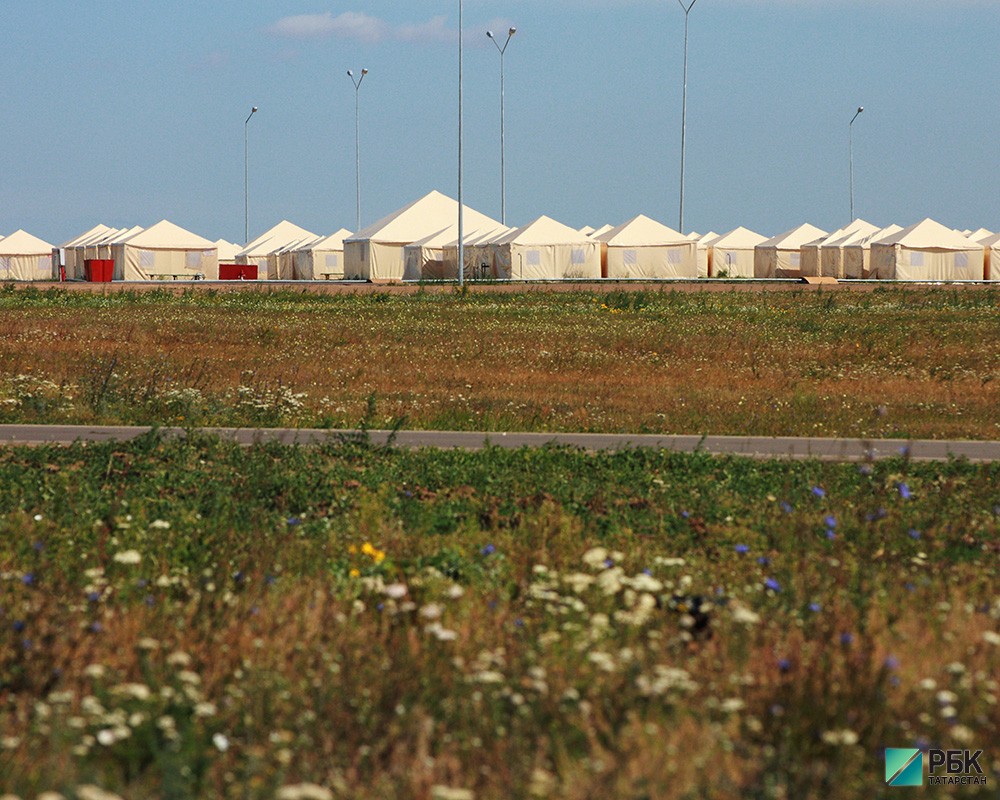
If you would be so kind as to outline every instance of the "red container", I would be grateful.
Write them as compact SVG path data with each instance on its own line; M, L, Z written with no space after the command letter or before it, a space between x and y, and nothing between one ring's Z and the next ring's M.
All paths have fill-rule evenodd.
M258 277L258 269L257 265L241 265L241 278L244 280L249 280L256 281Z
M257 265L226 264L219 264L219 280L257 280Z
M114 259L104 259L103 261L102 279L101 277L102 282L112 282L114 275Z

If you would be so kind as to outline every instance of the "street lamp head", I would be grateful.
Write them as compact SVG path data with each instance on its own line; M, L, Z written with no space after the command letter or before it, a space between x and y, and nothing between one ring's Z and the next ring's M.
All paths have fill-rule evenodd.
M363 68L362 71L362 76L363 76L367 75L369 71L367 68Z
M347 74L348 76L353 78L354 76L353 70L348 69Z
M486 36L491 39L495 38L494 37L494 33L493 32L488 30L486 33Z
M252 106L251 114L258 112L258 107L254 106L253 108Z
M863 112L864 111L864 107L863 106L859 106L857 112L859 114Z
M511 36L515 35L517 31L516 27L510 27L509 30L509 36Z

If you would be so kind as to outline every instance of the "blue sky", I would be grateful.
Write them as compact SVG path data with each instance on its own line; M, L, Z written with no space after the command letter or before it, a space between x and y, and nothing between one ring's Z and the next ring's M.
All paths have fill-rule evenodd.
M243 239L243 123L252 104L261 108L251 123L251 236L285 217L319 234L354 225L354 90L345 70L371 69L362 88L363 222L367 224L434 188L456 195L457 0L209 0L133 1L5 0L0 89L0 234L22 227L56 244L100 222L118 227L150 224L164 217L210 238ZM929 215L953 227L1000 229L1000 89L996 59L1000 4L997 0L699 0L691 14L686 229L723 232L741 224L769 235L808 221L830 231L849 217L848 122L859 104L867 109L854 125L857 213L876 224L908 224ZM507 54L508 223L521 224L544 212L575 227L620 222L640 212L677 225L683 14L676 0L466 0L466 201L485 214L500 215L498 56L484 31L519 28Z

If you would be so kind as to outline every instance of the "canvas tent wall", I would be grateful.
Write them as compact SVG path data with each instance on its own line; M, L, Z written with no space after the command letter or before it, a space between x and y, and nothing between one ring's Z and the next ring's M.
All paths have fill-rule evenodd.
M719 236L717 232L711 231L709 233L697 236L691 235L697 241L698 275L699 278L711 276L712 266L713 251L712 244Z
M214 243L216 247L218 256L218 260L220 264L235 264L236 255L243 249L240 245L235 244L223 239L219 239Z
M78 244L92 238L101 236L114 229L102 224L98 224L92 228L65 242L52 250L52 259L53 267L52 278L56 280L60 279L59 268L60 264L64 267L67 281L76 277L76 261L77 253L76 248ZM83 269L81 264L81 274Z
M994 281L1000 280L1000 234L996 234L983 240L981 243L984 247L984 279Z
M755 249L754 274L755 278L798 278L802 276L801 265L801 246L827 234L823 230L809 224L804 224L772 238L759 245Z
M269 278L286 281L296 280L295 271L295 252L309 246L323 238L322 236L312 235L288 244L268 256L268 262Z
M211 280L218 280L218 250L213 242L190 232L166 220L162 220L149 228L111 246L111 250L114 261L114 279L119 280L151 280L166 276L202 277Z
M451 238L457 238L458 202L437 191L432 191L348 238L344 243L345 277L367 280L402 280L406 272L405 246L452 229ZM463 210L465 232L491 227L499 227L500 223L467 206Z
M316 239L318 235L287 220L283 220L258 236L246 245L236 256L236 264L257 266L257 280L278 279L278 267L276 253L291 244L308 239Z
M822 275L822 249L829 243L859 231L866 231L870 233L875 231L879 228L861 219L856 219L850 224L831 233L825 234L812 241L803 244L800 250L800 267L802 276L816 277Z
M47 281L52 279L52 257L53 245L20 229L0 240L0 280L29 281Z
M297 249L294 254L294 275L296 280L313 280L328 279L339 280L344 278L344 240L351 236L351 232L343 228L332 234L319 239L304 247Z
M716 277L741 278L754 278L754 269L755 247L767 241L767 237L741 226L719 237L712 242L712 275Z
M871 253L871 245L875 242L893 235L902 230L901 226L893 224L874 233L856 240L849 241L843 245L843 265L844 279L867 279L871 277L870 259Z
M644 215L639 215L597 237L601 244L602 274L611 279L630 279L697 278L698 274L698 242Z
M404 280L440 280L445 277L444 258L443 246L456 236L457 226L442 229L412 243L405 245L403 249L404 255Z
M851 226L855 229L845 229L838 234L827 237L819 247L819 275L836 279L843 279L847 277L845 269L845 247L855 242L861 242L879 233L882 229L862 220L863 224Z
M601 277L601 251L600 242L546 216L542 216L530 223L505 234L490 245L499 278L521 280L592 279Z
M871 269L872 277L883 279L930 281L983 280L984 271L984 245L970 241L966 236L930 219L926 219L894 234L871 243Z
M494 261L494 249L491 245L514 229L498 224L496 228L492 226L466 233L464 245L464 274L467 279L497 279L498 275ZM444 270L447 277L457 278L458 244L457 235L443 247Z

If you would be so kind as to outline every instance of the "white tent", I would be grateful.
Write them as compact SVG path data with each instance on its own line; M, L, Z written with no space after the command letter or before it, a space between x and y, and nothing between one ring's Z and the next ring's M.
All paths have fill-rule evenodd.
M444 278L444 256L443 247L449 242L455 239L457 232L457 226L448 226L403 247L404 259L404 272L402 276L404 280L440 280Z
M53 245L20 229L8 236L0 239L0 280L32 281L41 280L47 281L52 279L52 259Z
M317 235L286 220L283 220L247 244L236 256L236 264L253 265L258 269L257 280L278 279L277 252L291 244L311 238L316 239Z
M866 222L861 225L855 226L853 230L849 228L843 230L826 238L819 247L819 275L826 277L831 277L839 280L847 277L845 269L845 247L857 242L862 242L879 233L883 229Z
M596 229L592 226L587 225L579 229L579 232L584 234L593 236Z
M223 239L219 239L214 243L217 249L219 263L234 264L238 253L243 249L242 246L235 244Z
M644 215L639 215L597 237L601 245L602 276L612 279L633 278L657 279L668 278L698 278L698 242Z
M144 228L140 226L135 226L131 228L124 228L119 231L110 233L104 238L92 244L87 247L87 258L109 259L113 259L113 249L116 244L119 244L131 238L144 231Z
M450 238L457 238L458 202L437 191L432 191L350 237L344 241L345 277L369 280L402 280L406 271L404 246L451 231ZM467 206L463 210L464 232L499 227L500 223Z
M494 279L498 277L494 256L495 250L491 245L514 230L501 224L495 227L491 226L466 233L464 245L464 274L467 279ZM453 278L457 277L458 250L458 241L456 235L452 240L446 243L443 248L444 269L446 277Z
M294 277L298 280L311 280L330 279L339 280L344 278L344 240L351 236L351 232L343 228L294 251Z
M767 237L743 227L739 227L711 241L712 253L712 275L716 277L741 278L754 278L754 269L755 247L767 241Z
M693 234L689 237L697 242L698 273L698 277L710 277L712 269L712 260L713 254L712 245L715 239L719 238L719 234L714 231L711 231L703 235Z
M802 245L800 249L800 267L802 276L816 277L822 275L822 251L824 247L836 240L860 231L871 233L877 231L879 227L860 219L856 219L850 224L831 233L825 234L813 240Z
M985 249L984 270L984 279L994 281L1000 280L1000 234L995 234L981 242Z
M826 234L823 230L807 223L772 238L755 247L754 274L755 278L798 278L802 276L801 265L801 246Z
M504 234L490 245L493 252L493 262L499 278L519 280L574 279L593 279L601 277L601 249L600 242L546 216L542 216L528 224Z
M984 245L970 241L966 236L930 219L926 219L892 235L871 243L871 277L886 279L934 281L982 280L984 276Z
M984 228L980 228L967 234L967 238L978 243L984 243L985 240L991 238L996 234Z
M217 249L214 242L190 232L166 220L162 220L149 228L110 246L114 263L114 278L118 280L149 280L167 276L191 278L200 277L211 280L217 280L219 275Z
M93 238L100 237L113 230L108 226L100 224L52 249L52 259L53 267L52 278L57 281L60 277L59 272L60 263L64 266L67 281L83 275L83 266L81 262L79 276L76 268L77 246L81 243Z
M276 279L286 281L295 280L295 253L319 241L324 237L316 235L311 235L289 243L268 256L269 272L269 278L273 274Z
M851 279L866 279L871 277L870 259L872 243L891 236L902 230L901 226L893 224L868 235L850 239L841 245L843 264L843 277Z

